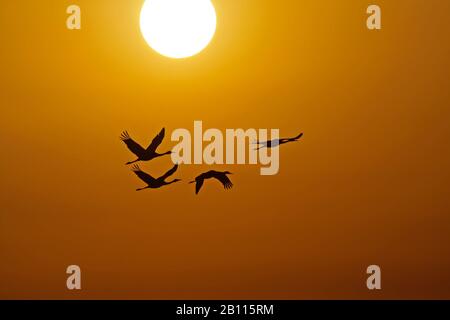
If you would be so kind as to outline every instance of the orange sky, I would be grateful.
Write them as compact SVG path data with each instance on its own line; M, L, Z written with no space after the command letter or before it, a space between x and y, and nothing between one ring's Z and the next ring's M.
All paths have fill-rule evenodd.
M271 0L214 0L218 21L216 35L206 50L191 59L173 60L160 56L149 48L139 32L139 11L143 0L115 1L77 1L82 11L82 31L70 31L65 28L66 8L72 1L26 1L2 1L0 5L1 62L0 135L3 150L0 162L0 298L274 298L450 298L450 198L449 55L449 1L398 1ZM175 176L185 181L163 189L134 192L142 183L123 163L135 159L118 138L123 129L145 145L165 126L168 133L177 128L192 128L194 120L202 120L205 128L279 128L283 137L305 132L303 140L280 149L280 173L275 176L259 176L259 166L214 166L214 170L232 170L235 187L227 192L212 181L195 197L193 186L186 183L210 166L200 165L182 166ZM370 263L382 266L382 291L369 293L365 285L365 270ZM82 269L82 291L73 293L66 289L66 266L77 263ZM374 3L382 6L382 31L369 31L365 25L367 5ZM159 176L172 165L165 157L140 165L145 171ZM164 151L175 144L166 139L161 146Z

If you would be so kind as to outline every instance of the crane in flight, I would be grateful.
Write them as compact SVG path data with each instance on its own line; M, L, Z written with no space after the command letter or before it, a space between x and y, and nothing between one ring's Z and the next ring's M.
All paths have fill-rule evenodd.
M286 143L298 141L303 135L303 133L301 133L297 136L292 138L284 138L276 139L268 141L257 141L253 143L260 145L254 150L258 150L265 147L268 148L272 148Z
M155 178L141 170L139 166L135 164L132 168L132 170L140 179L146 183L148 183L146 187L136 189L136 191L139 191L150 188L154 189L171 184L182 180L179 179L175 179L171 181L165 181L166 179L172 175L177 171L178 165L176 165L159 178Z
M198 194L204 182L204 180L213 178L216 179L221 182L225 189L229 189L233 187L233 185L231 181L228 177L227 175L232 173L228 171L222 172L211 170L210 171L203 173L196 177L194 181L188 182L191 183L196 183L196 194Z
M164 153L160 153L156 152L156 150L163 140L165 135L165 129L163 128L158 135L154 138L149 146L145 149L131 138L127 131L125 131L121 134L120 139L127 145L128 149L138 157L136 160L125 163L128 165L140 161L148 161L161 156L167 155L172 153L170 150Z

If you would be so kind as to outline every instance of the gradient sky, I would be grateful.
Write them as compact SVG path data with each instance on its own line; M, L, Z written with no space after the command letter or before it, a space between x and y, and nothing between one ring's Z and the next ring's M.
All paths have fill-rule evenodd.
M195 298L450 298L450 168L449 23L450 2L439 0L354 1L316 0L213 0L219 21L214 39L201 54L186 60L172 60L159 55L149 48L139 32L139 12L143 1L77 0L82 10L82 31L70 31L65 28L66 9L73 1L19 1L0 2L1 67L0 128L2 155L0 162L0 298L112 298L116 299ZM176 176L184 181L161 190L134 191L143 184L123 163L135 159L118 138L123 129L145 145L165 126L168 133L177 128L192 128L194 120L202 120L205 128L279 128L283 137L306 133L301 142L282 146L279 175L260 177L259 166L214 166L233 173L234 189L226 191L211 181L197 197L188 181L209 167L205 165L181 166ZM82 291L73 293L66 289L66 266L77 263L82 269ZM369 31L365 25L367 5L374 3L382 6L382 31ZM366 267L377 263L382 269L382 291L369 292L366 287ZM141 164L144 170L157 176L171 167L168 157ZM174 145L167 138L161 146L163 151Z

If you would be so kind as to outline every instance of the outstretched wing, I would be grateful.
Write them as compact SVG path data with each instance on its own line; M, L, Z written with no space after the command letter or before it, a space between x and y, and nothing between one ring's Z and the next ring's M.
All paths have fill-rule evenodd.
M303 133L300 133L299 135L291 139L293 140L297 140L303 136Z
M198 194L204 182L204 179L200 179L196 180L196 194Z
M164 138L165 134L165 128L163 128L158 135L154 138L149 146L148 145L147 151L156 151L157 147L161 144Z
M303 135L303 133L301 133L297 136L292 138L286 138L280 139L280 142L283 143L292 142L296 141L302 137Z
M154 182L155 180L152 176L142 171L138 165L134 165L132 168L132 171L142 180L148 184L150 184Z
M215 177L223 184L223 185L225 189L229 189L233 187L233 185L231 181L226 175L227 174L221 174Z
M142 154L145 153L145 149L133 140L129 135L127 131L125 131L121 134L120 138L127 146L130 151L136 155L136 156L141 157Z
M172 175L177 171L178 165L176 164L173 168L168 171L162 176L159 179L165 180L166 179Z

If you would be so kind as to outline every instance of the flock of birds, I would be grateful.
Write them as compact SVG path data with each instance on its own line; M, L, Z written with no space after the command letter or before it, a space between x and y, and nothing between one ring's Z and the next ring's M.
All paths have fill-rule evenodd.
M125 143L128 149L138 158L125 164L127 165L134 164L132 170L147 186L135 190L139 191L151 188L155 189L181 181L181 179L174 179L170 181L166 181L178 170L178 164L177 164L163 175L157 178L155 178L149 174L141 170L139 166L133 163L141 161L149 161L156 158L171 154L173 152L169 151L162 153L158 153L157 149L164 139L165 133L165 129L163 128L158 135L154 138L149 146L145 149L139 144L131 138L127 131L124 131L119 138ZM204 180L211 179L216 179L222 184L225 189L229 189L233 187L233 184L227 175L233 174L228 171L220 171L210 170L199 175L193 180L188 183L196 183L196 194L198 194L204 183ZM286 143L298 141L303 135L303 132L297 136L292 138L284 138L267 141L257 141L254 143L258 145L257 150L265 147L268 148L273 148Z

